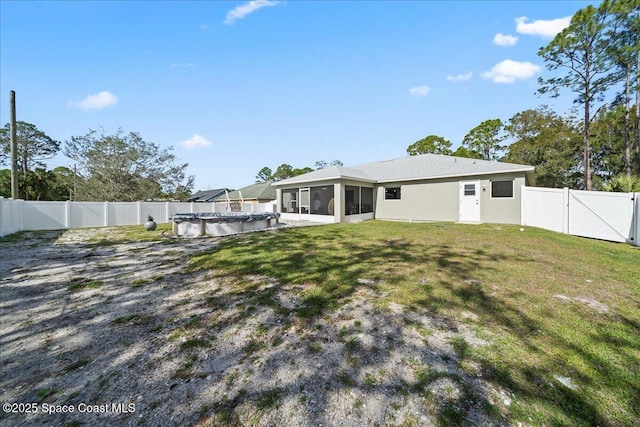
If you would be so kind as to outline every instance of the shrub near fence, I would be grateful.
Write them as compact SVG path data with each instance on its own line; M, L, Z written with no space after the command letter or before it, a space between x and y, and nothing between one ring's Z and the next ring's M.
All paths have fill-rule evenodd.
M123 225L143 225L148 215L152 216L159 223L168 222L171 215L178 213L228 212L230 209L226 202L204 203L158 202L87 202L65 201L27 201L0 198L0 237L24 230L44 230ZM241 204L244 210L250 212L273 212L273 203L247 203Z
M521 224L538 227L562 233L618 242L625 242L640 246L640 193L620 193L559 189L531 187L523 187L522 192Z

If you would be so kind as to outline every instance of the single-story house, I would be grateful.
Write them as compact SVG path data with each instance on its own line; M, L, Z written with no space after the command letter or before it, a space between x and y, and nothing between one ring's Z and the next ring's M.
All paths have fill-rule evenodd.
M223 188L219 189L215 189L202 191L198 191L185 200L188 202L212 202L215 198L225 194L226 192L230 192L231 190L227 188Z
M277 206L283 220L306 220L320 222L350 222L374 219L404 221L449 221L479 223L506 223L519 224L521 217L521 188L525 185L535 185L533 166L432 154L425 154L384 161L368 163L352 167L332 166L273 183L277 190Z
M230 204L231 211L252 210L247 208L246 203L256 204L267 203L275 201L277 196L276 188L272 185L274 181L267 181L265 182L258 182L242 188L219 195L213 200L216 202L229 202Z

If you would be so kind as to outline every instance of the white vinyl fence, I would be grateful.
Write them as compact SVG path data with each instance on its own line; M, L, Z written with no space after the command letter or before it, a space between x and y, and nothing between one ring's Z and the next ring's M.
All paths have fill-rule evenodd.
M144 223L149 214L159 223L169 222L170 216L177 213L191 213L228 212L234 210L257 213L274 211L274 203L255 203L247 202L234 205L224 202L202 203L160 202L87 202L65 201L30 201L7 199L0 197L0 237L24 230L47 230L90 227L124 225L139 225Z
M632 243L636 246L640 245L640 193L618 193L561 189L556 189L532 187L522 187L522 197L521 224L538 227L562 233L611 241Z

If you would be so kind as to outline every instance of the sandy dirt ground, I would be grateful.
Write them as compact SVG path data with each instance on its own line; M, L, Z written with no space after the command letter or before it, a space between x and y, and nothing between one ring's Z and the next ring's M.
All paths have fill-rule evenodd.
M462 360L455 344L478 346L487 344L474 335L474 313L467 313L460 322L410 310L397 304L381 310L374 305L377 294L362 277L362 290L338 308L309 320L294 315L301 304L301 288L259 276L245 277L241 287L237 278L207 272L189 273L185 268L191 256L216 247L216 238L180 239L107 245L91 244L89 239L108 236L110 228L52 232L27 232L17 241L0 243L0 382L0 426L128 426L243 425L284 426L441 425L453 422L476 425L500 425L500 416L486 414L488 405L508 412L510 394L485 382L472 362Z

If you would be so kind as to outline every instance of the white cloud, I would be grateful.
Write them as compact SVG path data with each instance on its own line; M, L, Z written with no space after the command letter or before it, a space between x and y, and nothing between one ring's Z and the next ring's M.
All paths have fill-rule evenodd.
M547 38L552 38L564 29L569 26L571 20L571 16L560 18L550 20L536 20L530 23L527 23L528 17L520 17L515 19L516 24L516 31L521 34L535 35Z
M518 38L517 36L507 35L505 35L501 33L497 33L494 37L492 42L496 45L501 46L513 46L517 44Z
M201 147L209 147L212 143L202 136L198 134L194 134L191 138L181 142L180 145L188 149L200 148Z
M76 107L82 109L86 111L91 110L95 110L105 108L117 104L118 98L113 94L107 91L102 91L97 94L88 96L83 100L78 102L74 101L69 101L68 106L71 107Z
M472 72L468 72L468 73L456 75L456 76L451 75L447 75L446 79L451 82L455 82L468 81L470 80L472 76Z
M410 88L409 91L411 94L417 97L423 97L427 95L430 91L430 87L425 85L423 86L418 86Z
M201 24L199 27L201 30L206 31L210 28L208 24Z
M195 63L193 62L190 62L186 63L175 63L171 64L171 68L189 68L195 66Z
M224 25L231 25L237 20L241 19L254 12L264 7L280 5L280 1L272 0L251 0L249 2L239 6L228 12L225 18Z
M513 83L517 80L527 79L532 77L541 70L541 67L532 63L515 61L507 59L497 64L489 71L482 73L482 78L486 79L490 79L495 83Z

